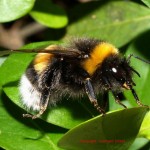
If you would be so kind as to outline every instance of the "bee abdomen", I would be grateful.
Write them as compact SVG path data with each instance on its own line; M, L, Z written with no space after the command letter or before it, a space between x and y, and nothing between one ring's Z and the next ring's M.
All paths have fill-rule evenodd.
M25 74L21 77L19 89L20 90L20 94L23 105L24 105L29 109L36 110L34 111L39 111L40 109L40 104L41 94L33 85Z

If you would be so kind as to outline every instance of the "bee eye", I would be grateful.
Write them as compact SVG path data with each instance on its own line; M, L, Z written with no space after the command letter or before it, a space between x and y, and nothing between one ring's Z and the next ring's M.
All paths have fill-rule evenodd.
M117 69L113 67L112 69L113 73L117 73Z
M112 67L111 70L112 74L118 81L123 82L125 81L125 73L120 67L119 69L116 65L116 67Z

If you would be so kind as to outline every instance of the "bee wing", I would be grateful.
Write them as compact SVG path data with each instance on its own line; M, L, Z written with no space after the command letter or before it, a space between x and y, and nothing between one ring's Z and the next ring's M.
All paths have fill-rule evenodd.
M0 56L2 56L10 54L12 52L9 50L3 50L5 51L0 51Z
M48 53L53 54L58 56L67 57L73 57L81 55L81 52L79 50L75 49L71 49L62 47L56 45L52 45L44 49L28 49L12 50L8 50L0 51L0 56L2 56L14 53Z

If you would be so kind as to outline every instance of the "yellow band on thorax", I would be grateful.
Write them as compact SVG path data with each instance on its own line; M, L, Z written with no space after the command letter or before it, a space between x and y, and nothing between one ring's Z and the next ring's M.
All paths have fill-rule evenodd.
M38 53L35 58L33 62L34 68L37 72L38 73L40 73L45 70L50 62L54 55L49 53ZM47 47L46 46L45 50L52 50L57 46L55 45L51 45Z
M105 58L106 58L112 54L116 54L118 53L118 49L117 49L112 45L108 43L107 43L104 42L99 44L91 51L90 56L90 57L86 59L86 60L82 62L83 69L84 69L90 74L88 75L92 75L101 64Z

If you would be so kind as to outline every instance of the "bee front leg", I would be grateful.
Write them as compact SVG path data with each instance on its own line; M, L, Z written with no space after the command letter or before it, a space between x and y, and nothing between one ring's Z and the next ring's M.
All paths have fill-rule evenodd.
M147 105L142 104L137 95L134 89L132 88L131 87L131 91L136 101L136 102L139 106L143 106L149 108L149 106Z
M99 105L95 95L94 90L91 83L90 78L86 78L85 83L85 90L90 101L98 111L104 115L105 113L105 112Z
M103 79L108 87L109 91L110 89L115 99L116 104L117 103L125 108L127 108L120 100L118 94L117 93L112 91L112 86L110 82L107 78L103 77Z
M117 94L114 92L112 92L113 95L115 99L116 103L117 103L122 106L126 109L127 108L120 100L118 94Z

